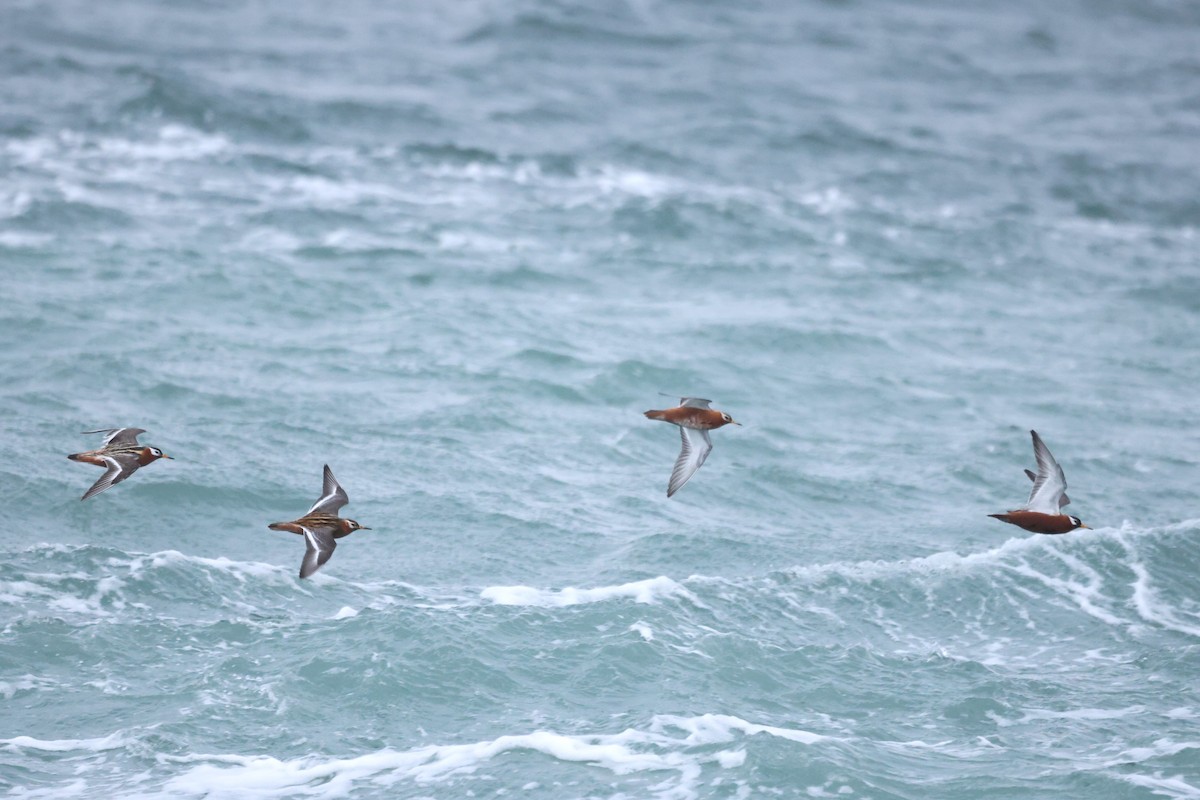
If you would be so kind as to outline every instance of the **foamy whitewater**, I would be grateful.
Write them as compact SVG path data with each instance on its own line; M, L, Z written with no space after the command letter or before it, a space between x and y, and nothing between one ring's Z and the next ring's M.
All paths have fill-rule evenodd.
M1122 1L1086 4L550 2L419 4L15 0L0 10L0 426L0 485L8 502L0 571L0 793L11 798L527 798L553 800L817 797L821 798L1200 798L1200 512L1195 388L1200 385L1199 14L1191 4ZM1092 529L1038 537L985 516L1025 502L1035 428L1065 468L1074 513ZM672 402L658 394L706 396L745 425L716 430L708 462L672 500L665 496L679 432L641 414ZM342 514L372 528L344 539L320 573L299 581L303 539L266 525L300 516L318 498L326 462L351 497ZM100 443L79 431L134 425L170 456L83 504L78 499L102 472L64 457Z

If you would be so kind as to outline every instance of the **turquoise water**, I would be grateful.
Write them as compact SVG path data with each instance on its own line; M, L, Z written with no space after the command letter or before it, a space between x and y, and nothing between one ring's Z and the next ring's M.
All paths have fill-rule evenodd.
M0 791L13 798L980 798L1200 797L1197 418L1200 318L1200 17L1194 5L1114 0L1087 4L548 2L421 4L17 0L0 10L0 427L0 481L9 503L0 570ZM1024 503L1034 427L1065 467L1074 512L1095 530L1039 538L985 516ZM664 496L679 435L640 413L670 402L658 393L701 395L745 424L716 431L709 461L671 501ZM325 462L350 494L344 514L375 530L352 534L313 580L297 581L303 543L266 525L301 515L318 496ZM63 457L97 444L79 430L137 425L170 456L84 504L77 500L101 472Z

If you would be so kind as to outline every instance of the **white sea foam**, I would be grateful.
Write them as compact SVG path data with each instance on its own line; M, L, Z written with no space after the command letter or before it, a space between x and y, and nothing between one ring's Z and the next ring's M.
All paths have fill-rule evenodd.
M0 696L6 700L13 698L18 692L33 691L56 688L60 685L54 681L31 674L27 674L11 681L0 681Z
M14 231L0 231L0 247L14 248L31 248L44 246L54 239L50 234L33 233ZM7 199L0 195L0 219L16 214L10 213L6 208ZM23 210L15 207L14 210Z
M1200 751L1200 740L1178 741L1164 737L1156 740L1147 746L1126 748L1116 753L1106 749L1103 753L1074 752L1071 756L1075 770L1099 770L1117 779L1153 789L1153 793L1173 797L1200 797L1197 788L1187 781L1193 780L1191 775L1164 775L1162 770L1148 771L1149 762L1173 757L1185 752Z
M1017 722L1023 722L1058 719L1089 720L1117 719L1140 714L1146 711L1146 707L1139 705L1118 709L1083 708L1055 711L1044 709L1026 709L1023 717Z
M206 571L223 573L244 584L261 584L266 581L284 584L295 584L290 567L254 562L239 562L224 557L208 558L169 550L145 554L134 554L106 557L91 571L75 571L60 573L24 573L29 580L0 583L0 604L16 605L27 615L65 615L103 619L113 619L132 603L126 597L130 581L144 578L147 572L175 566L191 572ZM84 548L63 549L32 548L50 554L78 551ZM227 602L236 606L240 601L227 597Z
M1200 637L1200 617L1185 611L1175 609L1160 599L1150 584L1149 572L1143 564L1135 562L1128 565L1137 577L1132 585L1133 589L1132 603L1142 619L1169 629L1196 637ZM1190 619L1180 619L1185 616Z
M281 179L272 177L265 180L267 187L276 194L279 201L286 199L287 204L307 207L342 208L354 206L365 201L400 200L405 198L390 184L351 180L339 180L317 175L302 175Z
M364 783L388 788L403 780L427 785L475 773L500 755L522 753L545 756L561 762L585 764L621 776L644 772L653 777L646 796L682 800L699 797L704 769L729 769L741 766L746 760L746 738L762 733L807 746L826 738L804 731L756 724L728 715L704 715L700 717L656 716L646 731L630 729L614 734L565 735L543 730L468 744L422 746L401 752L390 748L351 758L328 759L317 756L286 760L265 756L201 755L162 758L167 761L197 764L170 778L162 788L167 795L189 797L249 795L266 797L303 795L340 798ZM727 743L740 740L737 749L713 750L711 745ZM680 730L687 734L683 739L671 732ZM665 780L654 773L667 773Z
M1073 533L1070 537L1038 536L1014 537L993 548L977 552L963 554L952 551L939 552L927 556L891 561L879 560L798 566L787 570L788 574L804 579L815 580L836 576L859 581L868 581L907 573L928 574L961 573L978 568L1013 567L1027 563L1027 556L1042 554L1066 560L1075 568L1084 567L1083 562L1069 554L1070 549L1080 547L1084 542L1113 541L1124 544L1130 531L1125 528L1103 528ZM1098 572L1086 566L1092 576L1099 576Z
M1163 601L1153 587L1149 568L1139 560L1139 540L1148 534L1125 525L1120 528L1097 529L1068 538L1037 536L1013 538L994 548L975 553L943 552L908 560L847 562L797 567L787 570L787 574L815 585L834 577L862 583L883 579L918 575L957 576L983 569L998 575L1014 575L1050 589L1052 599L1057 597L1103 623L1118 627L1135 627L1143 621L1193 636L1200 636L1200 614ZM1129 555L1121 564L1134 573L1131 596L1113 578L1112 570L1093 564L1097 551L1104 544L1119 544ZM742 586L744 582L697 575L688 578L688 583ZM1162 532L1194 529L1196 522L1190 521L1155 530ZM1028 585L1012 587L1021 595L1030 597ZM1022 614L1031 627L1035 623L1019 606L1014 613ZM1122 612L1133 607L1137 617Z
M827 216L852 210L856 207L856 203L836 186L830 186L818 191L817 190L806 192L798 198L800 203L813 209L822 216Z
M131 740L122 732L119 731L108 736L86 739L42 740L27 736L19 736L9 739L0 739L0 747L9 750L36 750L48 752L86 751L97 752L118 749L129 744Z
M207 133L177 124L169 124L161 128L156 139L148 141L117 138L104 138L95 143L99 154L128 160L133 162L157 161L198 160L226 151L230 148L230 142L224 135ZM87 142L86 147L92 146Z
M292 568L261 562L249 562L237 561L224 557L211 558L186 554L173 550L138 555L127 562L131 577L140 577L147 568L156 569L172 566L200 566L228 574L244 584L251 579L258 581L267 579L291 581ZM117 566L125 562L119 559L112 559L109 564Z
M618 168L607 164L594 173L591 178L602 193L618 193L647 198L659 197L672 191L675 184L671 179L637 170Z
M352 618L358 616L359 611L349 606L343 606L337 613L333 615L332 619L337 620Z
M646 641L653 641L654 637L654 633L650 626L641 621L638 621L629 626L629 630L637 633Z
M599 602L615 599L631 599L640 603L653 603L665 598L679 596L695 601L696 597L679 583L665 576L618 585L584 589L569 587L556 591L539 589L523 585L487 587L481 593L481 598L497 605L534 606L549 608Z
M930 574L947 573L957 573L980 567L992 567L1008 563L1012 556L1043 550L1051 544L1043 537L1011 538L998 546L981 552L962 554L950 551L935 553L927 556L893 561L878 560L799 566L787 570L788 574L807 580L820 580L836 576L858 581L870 581L906 573Z
M56 595L56 590L30 581L8 581L0 583L0 603L4 603L16 605L22 604L30 598L52 596Z
M1125 765L1131 762L1141 762L1166 756L1173 756L1181 752L1190 750L1200 752L1200 741L1186 741L1180 742L1165 738L1155 740L1151 746L1130 748L1123 751L1114 758L1108 760L1105 766L1118 766Z
M1102 591L1104 580L1099 574L1089 568L1083 569L1085 583L1072 577L1062 578L1046 574L1024 563L1011 566L1016 573L1040 582L1061 596L1066 597L1086 613L1108 624L1118 626L1126 624L1126 620L1104 608L1103 604L1108 598Z
M805 744L811 744L831 738L826 736L802 730L763 725L749 722L735 716L715 714L707 714L695 717L686 717L670 715L656 715L651 729L658 731L668 728L677 728L688 732L686 740L687 744L702 745L732 741L740 733L750 736L761 733Z
M541 174L541 170L537 163L532 161L524 161L514 164L483 163L477 160L464 164L437 163L427 166L424 171L434 177L466 180L475 182L512 181L521 184L527 183Z
M739 199L767 208L777 205L777 198L772 194L752 187L682 180L678 177L610 163L584 167L569 175L544 171L536 161L523 160L505 163L430 164L425 169L426 174L441 184L454 180L477 184L510 183L556 194L556 202L568 207L600 201L610 202L633 198L653 201L672 196L705 198L716 201ZM482 195L478 200L485 200L491 195Z
M1200 782L1189 783L1183 775L1167 776L1157 773L1153 775L1133 774L1118 772L1116 777L1133 785L1150 789L1153 794L1174 798L1194 800L1200 796Z
M873 625L890 639L897 653L919 653L1007 668L1036 663L1044 670L1073 672L1088 663L1105 670L1129 661L1122 639L1100 639L1101 647L1078 648L1086 642L1082 635L1063 635L1042 639L1042 647L1030 648L1017 636L998 635L993 625L1002 618L1006 629L1017 623L1044 634L1055 629L1059 609L1088 617L1114 629L1144 632L1148 625L1193 636L1200 635L1200 615L1193 600L1172 583L1157 589L1153 581L1163 554L1163 537L1174 536L1175 529L1194 531L1193 523L1145 529L1126 526L1086 531L1071 537L1014 537L990 549L973 553L941 552L920 558L815 564L762 575L731 577L691 575L683 583L706 601L717 595L725 608L755 602L767 595L781 617L812 624L819 617L843 625L855 624L847 612L872 614ZM877 601L877 582L886 582L905 592L917 592L916 601L952 624L934 629L905 625L905 619ZM964 581L987 583L988 604L962 608L944 599ZM847 582L869 588L859 593L846 586ZM1043 612L1047 605L1057 609L1050 618Z
M87 782L82 779L75 779L61 785L53 785L41 788L25 787L17 787L6 797L24 800L63 800L63 798L82 797L95 797L96 793L91 790Z
M512 252L526 247L530 244L517 239L497 237L475 232L451 231L444 231L437 234L437 247L443 250L454 251L467 251L481 253L497 253Z
M363 252L390 248L398 246L399 240L389 237L380 236L348 228L339 228L322 235L319 239L321 245L344 252Z
M125 582L114 576L106 576L95 581L94 590L90 595L82 596L73 590L56 588L53 584L80 576L74 575L57 575L42 574L29 576L39 578L52 585L45 585L31 581L0 583L0 602L28 607L28 601L35 598L46 599L46 608L71 614L98 616L106 616L110 613L105 604L118 611L126 606L121 594Z

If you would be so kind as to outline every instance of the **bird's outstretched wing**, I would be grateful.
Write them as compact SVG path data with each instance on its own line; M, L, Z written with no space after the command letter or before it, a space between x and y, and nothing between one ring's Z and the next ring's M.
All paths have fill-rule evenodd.
M686 484L704 462L712 448L711 441L707 431L690 429L680 426L681 442L681 451L676 461L670 478L667 495L669 498Z
M107 435L101 446L107 446L111 444L138 444L137 439L138 435L144 433L145 429L133 428L117 428L115 429L101 429L82 432L85 434L93 434L102 433Z
M684 407L692 407L706 409L710 408L712 401L708 399L684 396L679 398L679 406ZM664 392L659 392L659 394L665 397L674 397L675 395L668 394Z
M339 510L349 502L348 496L334 477L328 465L324 466L322 497L309 509L306 516L319 513L336 516Z
M1052 515L1060 514L1060 508L1068 502L1065 492L1067 486L1064 472L1036 431L1031 431L1032 440L1037 464L1037 470L1030 496L1025 508L1029 510Z
M1059 506L1060 508L1070 504L1070 500L1064 491L1059 500ZM1036 482L1037 476L1032 470L1026 469L1024 471L1031 481Z
M336 542L331 531L323 529L314 530L307 527L302 528L306 544L306 550L298 576L302 579L309 577L328 561L336 547Z
M80 499L86 500L106 490L117 483L121 482L138 469L139 464L136 457L132 454L103 455L101 457L107 466L106 471Z

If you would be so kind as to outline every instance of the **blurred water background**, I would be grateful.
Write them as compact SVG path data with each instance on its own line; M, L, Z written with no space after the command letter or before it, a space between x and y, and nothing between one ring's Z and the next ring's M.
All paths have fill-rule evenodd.
M0 475L8 509L0 563L0 791L13 798L982 798L1200 797L1197 388L1200 297L1200 5L1169 2L715 2L667 0L404 3L225 0L10 0L0 10ZM1039 538L984 516L1024 502L1035 427L1067 470L1073 512L1096 530ZM658 392L704 396L745 424L716 431L709 462L673 500L664 497L678 432L640 414L670 402ZM313 580L297 581L302 541L265 525L298 516L317 498L327 462L352 498L343 514L375 529L350 536ZM172 456L84 504L77 499L101 472L63 457L99 443L78 431L131 425Z

